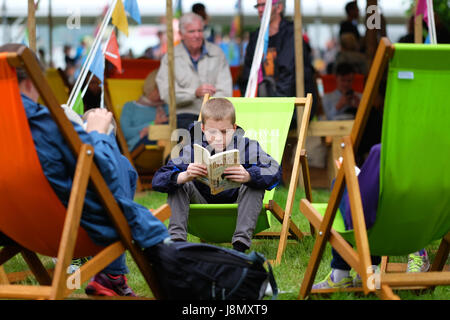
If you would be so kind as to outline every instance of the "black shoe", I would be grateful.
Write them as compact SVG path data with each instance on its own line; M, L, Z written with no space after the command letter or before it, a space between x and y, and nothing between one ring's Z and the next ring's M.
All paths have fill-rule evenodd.
M249 249L249 247L242 243L243 242L237 241L233 243L233 249L237 251L245 253L244 252Z

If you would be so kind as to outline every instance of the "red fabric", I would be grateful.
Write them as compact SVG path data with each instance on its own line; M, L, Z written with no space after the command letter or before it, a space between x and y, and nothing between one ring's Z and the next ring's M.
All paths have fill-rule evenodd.
M117 73L122 73L122 67L121 58L119 52L119 50L116 37L114 31L113 31L107 46L105 54L105 58L113 64L117 69Z
M327 75L322 75L320 76L322 80L324 91L324 93L329 93L335 90L336 88L336 76L333 74L325 74ZM364 83L365 79L364 75L360 74L355 74L354 76L353 87L352 85L353 90L357 92L362 93L364 89Z
M123 72L119 74L118 70L114 69L108 77L108 78L119 79L145 79L150 72L160 67L160 60L144 59L122 59L122 66Z
M30 250L48 256L57 256L66 210L52 189L42 170L34 145L24 108L21 99L15 70L8 63L5 53L0 53L0 60L0 212L0 231ZM99 251L100 247L96 247L81 227L78 235L75 253L76 257L90 256Z

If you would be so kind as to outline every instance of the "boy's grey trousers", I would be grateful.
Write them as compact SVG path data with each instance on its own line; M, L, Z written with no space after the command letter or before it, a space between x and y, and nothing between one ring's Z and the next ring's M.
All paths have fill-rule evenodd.
M253 234L261 209L265 190L255 189L242 184L239 190L239 194L236 203L238 203L238 213L236 229L231 240L232 243L239 241L248 247L250 247ZM195 186L192 181L184 184L174 192L168 195L168 203L171 209L171 215L169 225L169 232L173 240L186 240L187 236L187 225L189 210L189 204L193 203L200 204L206 204L207 202Z

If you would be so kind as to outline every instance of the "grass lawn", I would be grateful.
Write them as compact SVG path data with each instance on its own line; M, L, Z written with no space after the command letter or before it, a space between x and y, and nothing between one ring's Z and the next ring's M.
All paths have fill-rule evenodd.
M276 280L280 291L278 300L293 300L297 298L302 279L314 244L314 239L306 236L301 242L289 241L281 264L273 267ZM450 286L439 286L433 291L426 291L419 293L407 291L397 291L401 299L412 300L450 300ZM130 269L128 280L130 285L138 295L150 297L151 293L132 259L127 255L127 262ZM147 192L136 196L136 201L149 208L154 209L165 203L168 195L155 192ZM262 253L269 259L275 259L277 250L278 240L262 240L256 239L250 249ZM309 224L306 219L299 211L299 200L305 196L302 190L298 190L295 200L292 217L302 231L309 231ZM351 300L358 299L379 299L374 295L368 295L344 293L337 293L329 296L313 296L309 299ZM316 281L320 280L328 274L331 257L331 246L327 244L322 262L317 273ZM6 272L22 270L26 267L21 257L17 256L5 265ZM328 190L313 190L313 198L315 202L328 202L329 194ZM287 189L282 187L275 194L275 201L284 207L287 195ZM427 248L431 260L433 259L439 245L438 241ZM390 261L399 262L406 262L406 257L391 257ZM272 226L271 231L279 231L282 227L276 220L276 224ZM50 258L42 257L44 262L48 267L53 266ZM189 235L188 241L199 242L199 238ZM219 244L230 248L231 244ZM28 279L27 283L35 281ZM83 292L82 288L79 292Z
M314 239L311 237L305 237L301 242L293 241L289 241L285 252L281 264L273 267L274 273L280 292L278 299L283 300L290 300L297 299L302 279L307 267L308 261L314 245ZM406 291L401 291L397 292L401 299L423 299L450 300L450 287L439 286L432 292L424 292L420 294ZM274 240L263 240L255 239L250 249L262 253L269 259L275 259L278 246L278 241ZM156 208L160 205L166 202L167 195L156 192L148 192L143 195L137 196L136 201L149 208ZM295 199L292 216L295 223L299 226L302 231L309 231L309 224L307 220L299 211L299 205L300 199L304 198L303 190L298 190ZM360 294L338 293L325 297L314 296L310 299L337 299L341 300L356 299L379 299L376 295L365 296ZM320 280L328 274L329 270L329 264L331 260L331 247L328 243L323 258L317 274L316 281ZM313 198L315 202L327 202L330 194L328 190L319 190L313 190ZM284 207L287 199L288 188L281 187L275 194L275 201ZM439 243L435 243L427 248L431 259L433 259ZM398 262L407 262L406 257L391 257L389 261ZM281 230L281 224L275 221L276 225L272 226L271 231L277 231ZM198 242L200 240L193 236L189 236L188 241ZM219 244L228 247L232 248L230 244Z

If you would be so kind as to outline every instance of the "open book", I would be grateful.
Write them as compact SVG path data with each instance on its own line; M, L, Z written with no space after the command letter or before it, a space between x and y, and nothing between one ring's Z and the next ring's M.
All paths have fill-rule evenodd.
M194 163L199 163L207 165L208 177L199 177L196 179L209 186L211 190L211 194L215 195L216 194L228 189L239 188L241 183L228 180L224 174L224 170L229 167L235 166L239 166L240 164L239 150L235 149L225 151L211 156L207 149L197 144L193 144L194 152Z

